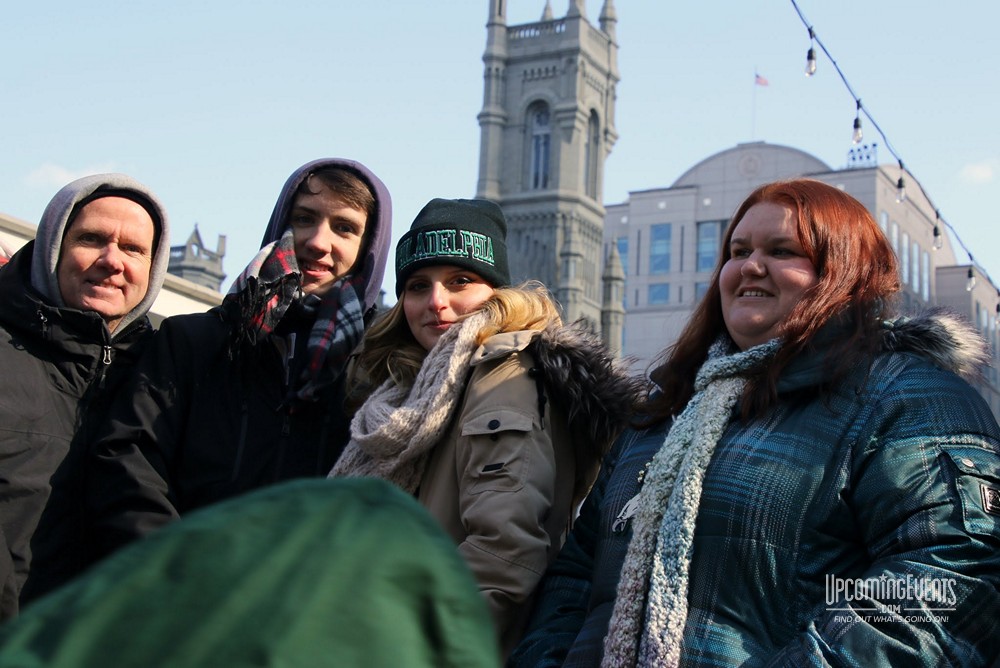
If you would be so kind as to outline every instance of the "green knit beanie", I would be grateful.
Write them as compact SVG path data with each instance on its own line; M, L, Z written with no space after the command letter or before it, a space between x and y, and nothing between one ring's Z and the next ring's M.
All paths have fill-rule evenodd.
M511 281L508 267L506 243L507 224L501 208L494 202L482 199L447 199L435 198L424 206L414 220L409 231L400 239L396 249L396 297L400 295L407 279L417 268L442 264L459 266L473 271L494 287L508 286Z

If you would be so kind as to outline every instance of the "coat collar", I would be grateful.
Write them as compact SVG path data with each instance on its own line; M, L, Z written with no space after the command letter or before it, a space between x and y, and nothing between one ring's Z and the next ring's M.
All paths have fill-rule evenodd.
M964 318L943 308L935 308L913 316L901 316L882 322L882 353L908 353L924 359L938 367L956 374L967 380L975 380L990 361L989 346L978 331ZM801 355L790 363L778 381L778 391L783 393L795 391L818 385L828 379L830 370L824 353L823 341L836 335L838 324L832 323L819 333L813 353Z
M488 339L474 352L470 363L472 367L525 349L541 332L528 329L528 331L503 332L493 335Z

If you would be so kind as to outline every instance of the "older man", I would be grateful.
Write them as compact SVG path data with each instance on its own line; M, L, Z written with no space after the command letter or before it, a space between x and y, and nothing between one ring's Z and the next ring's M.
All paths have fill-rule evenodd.
M13 617L19 606L73 577L84 565L84 483L85 449L108 404L152 330L146 315L162 284L169 257L167 220L162 206L148 188L123 174L102 174L75 180L57 193L44 212L35 239L15 254L0 274L0 436L0 543L0 579L3 585L0 618Z

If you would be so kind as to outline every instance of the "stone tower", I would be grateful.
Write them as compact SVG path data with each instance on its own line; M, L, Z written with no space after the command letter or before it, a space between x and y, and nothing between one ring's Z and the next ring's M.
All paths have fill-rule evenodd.
M169 273L216 291L220 291L222 282L226 278L223 269L223 258L225 253L226 239L225 235L219 235L217 247L214 252L207 249L204 245L196 224L192 233L183 245L171 246L168 268Z
M604 163L617 137L614 122L616 87L619 77L617 67L616 18L612 0L604 0L597 28L586 19L584 0L570 0L566 17L553 18L550 2L546 1L540 21L516 26L506 26L506 0L489 0L487 43L484 55L484 102L478 118L481 129L480 164L476 196L499 202L508 218L508 255L513 282L534 278L546 284L559 301L569 322L583 318L594 332L602 329L604 293L602 284L603 208Z

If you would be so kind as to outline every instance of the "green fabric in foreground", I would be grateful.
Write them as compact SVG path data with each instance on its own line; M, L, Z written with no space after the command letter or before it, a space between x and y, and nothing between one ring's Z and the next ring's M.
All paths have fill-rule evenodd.
M25 609L20 617L0 628L0 667L208 667L269 666L315 668L322 666L471 667L500 665L493 628L485 603L455 546L417 502L390 484L372 479L312 479L280 484L197 511L109 558L80 578Z

